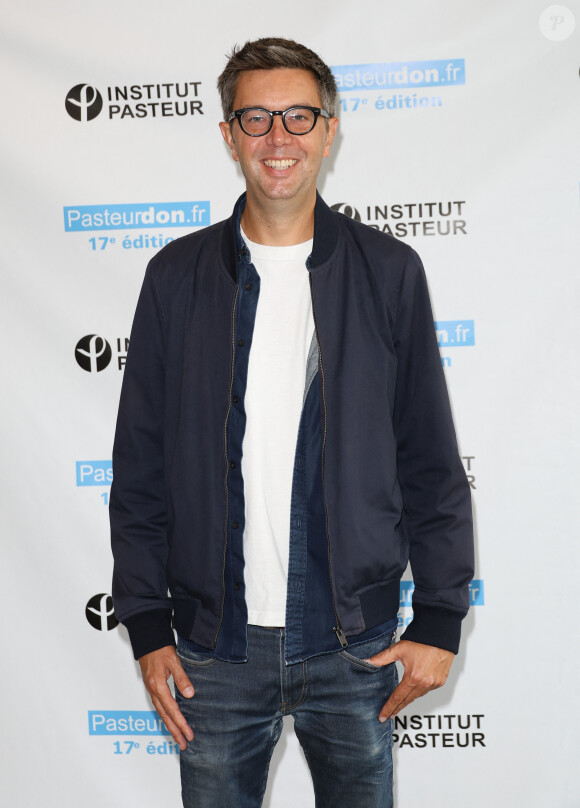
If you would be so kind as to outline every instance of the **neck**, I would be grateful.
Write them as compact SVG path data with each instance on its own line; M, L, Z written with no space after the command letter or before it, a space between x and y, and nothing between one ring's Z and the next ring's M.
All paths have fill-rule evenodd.
M316 199L315 195L308 205L302 205L296 209L286 204L284 200L277 200L274 205L269 199L268 209L256 205L249 195L241 219L241 224L244 231L250 240L256 243L271 246L288 246L305 242L312 238L314 231L314 208Z

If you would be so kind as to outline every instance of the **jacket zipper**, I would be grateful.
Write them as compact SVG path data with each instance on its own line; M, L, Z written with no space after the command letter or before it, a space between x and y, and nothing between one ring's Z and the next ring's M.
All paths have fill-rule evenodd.
M325 529L327 541L327 548L328 568L332 602L335 618L335 624L333 631L337 637L343 649L348 647L348 642L340 624L336 604L331 565L331 556L330 539L328 525L328 514L326 501L325 480L325 454L327 430L327 413L324 369L313 295L312 286L312 276L309 271L309 279L313 317L316 337L319 353L319 361L321 376L322 398L324 418L322 442L322 481L323 503L325 518Z
M231 331L231 360L230 379L228 401L228 406L224 423L224 441L225 475L224 482L225 486L226 506L225 523L224 527L225 535L224 547L222 563L222 591L220 616L218 625L213 642L213 648L216 647L219 634L223 622L225 603L225 580L226 558L228 542L229 518L229 489L228 485L229 479L228 433L228 424L232 401L233 382L234 378L235 348L235 320L236 310L239 293L239 285L237 285L232 308Z

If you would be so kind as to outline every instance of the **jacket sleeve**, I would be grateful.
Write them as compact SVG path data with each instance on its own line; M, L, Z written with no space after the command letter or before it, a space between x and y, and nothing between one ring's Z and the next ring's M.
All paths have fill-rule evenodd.
M128 629L135 658L166 645L175 644L171 623L172 606L168 594L166 571L168 552L167 526L168 522L164 472L164 392L167 312L161 302L156 283L156 258L148 266L140 295L132 328L121 394L113 452L113 480L109 506L114 567L112 593L116 616Z
M417 255L412 252L402 277L394 332L397 357L397 379L394 410L394 426L397 443L398 477L403 499L403 530L410 544L410 560L415 586L413 597L414 618L404 634L405 639L443 648L457 654L460 639L461 621L469 609L469 584L473 576L474 554L470 489L458 451L448 395L435 330L424 270Z

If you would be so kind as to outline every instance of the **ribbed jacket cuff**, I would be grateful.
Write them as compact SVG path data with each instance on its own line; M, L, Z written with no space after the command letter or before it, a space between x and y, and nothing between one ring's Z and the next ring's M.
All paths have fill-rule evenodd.
M165 609L153 609L133 615L123 621L128 631L135 659L166 646L176 646L172 625L172 611Z
M461 632L461 624L463 617L463 613L420 604L413 604L413 619L401 638L407 640L433 646L447 650L455 654L458 654Z

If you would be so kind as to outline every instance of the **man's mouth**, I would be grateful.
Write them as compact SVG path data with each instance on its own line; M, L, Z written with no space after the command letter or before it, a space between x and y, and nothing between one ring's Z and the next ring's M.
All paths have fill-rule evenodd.
M278 170L284 170L290 168L298 162L296 159L284 159L282 160L264 160L263 163L268 167Z

